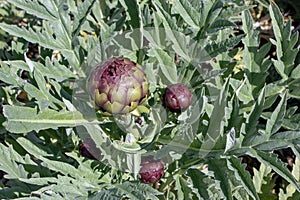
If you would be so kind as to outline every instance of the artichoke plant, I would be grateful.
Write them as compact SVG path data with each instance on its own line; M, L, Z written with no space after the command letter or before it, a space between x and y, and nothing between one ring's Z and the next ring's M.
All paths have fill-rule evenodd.
M172 111L176 112L180 112L188 108L192 103L192 97L193 97L189 89L183 84L172 84L167 87L166 90L164 97L164 102L166 107L167 107Z
M96 109L100 110L106 113L113 114L122 114L130 112L133 110L147 98L148 92L148 81L146 76L142 68L137 64L125 58L113 57L101 63L92 71L88 80L88 87L90 96L95 103Z
M157 182L163 177L164 173L164 164L161 160L159 161L143 161L141 164L141 168L139 173L141 182L148 184Z

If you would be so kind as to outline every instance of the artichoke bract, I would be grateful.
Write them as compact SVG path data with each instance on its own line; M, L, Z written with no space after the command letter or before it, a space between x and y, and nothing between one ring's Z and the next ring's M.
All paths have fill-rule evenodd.
M165 101L165 104L171 111L178 112L184 111L186 109L192 104L192 97L193 97L189 89L183 84L172 84L167 87L166 90L164 97Z
M113 57L101 63L92 71L88 80L88 84L89 94L92 99L95 103L96 109L97 109L110 114L122 114L130 112L133 110L147 98L148 94L148 81L146 76L142 68L137 64L125 58Z
M145 183L146 184L155 183L159 181L162 178L164 174L164 163L161 161L145 161L141 163L141 168L139 173L141 182Z

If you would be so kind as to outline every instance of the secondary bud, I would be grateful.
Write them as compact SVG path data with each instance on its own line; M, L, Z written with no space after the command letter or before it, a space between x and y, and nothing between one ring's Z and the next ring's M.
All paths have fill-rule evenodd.
M91 147L88 143L84 142L82 143L81 143L79 147L79 151L80 155L82 155L83 157L87 157L86 158L95 160L96 158L92 155L91 151Z
M139 173L141 182L148 184L157 182L161 179L164 174L164 163L161 161L145 161L141 163L141 168Z
M192 104L192 95L189 89L183 84L172 84L167 87L166 90L164 97L165 103L164 101L165 104L171 111L178 112L184 111L186 109Z

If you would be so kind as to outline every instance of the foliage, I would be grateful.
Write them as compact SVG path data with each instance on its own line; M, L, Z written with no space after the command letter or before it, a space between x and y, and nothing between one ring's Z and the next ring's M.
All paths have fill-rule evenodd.
M253 29L253 21L248 3L241 5L236 1L220 0L203 0L199 1L183 0L164 1L158 0L116 0L108 1L84 0L2 0L0 31L1 48L0 89L1 98L0 133L0 169L3 173L0 194L1 198L40 199L277 199L294 199L299 197L299 158L294 164L292 172L273 150L290 148L296 157L300 157L299 134L300 65L295 65L299 51L297 47L298 33L292 33L290 20L286 22L275 2L268 5L275 37L265 44L260 43L259 30ZM148 100L130 115L108 117L95 112L84 92L86 79L94 65L112 56L122 56L142 65L149 80L150 94ZM184 82L193 92L194 102L190 108L181 113L174 113L163 109L161 98L166 85ZM139 183L137 175L140 165L140 156L149 152L166 163L164 176L159 183L153 186ZM93 139L99 152L99 160L88 160L78 154L78 143L87 138ZM260 169L247 170L247 164L243 163L242 156L256 158L260 164ZM275 184L274 177L284 180L278 194L274 192ZM270 58L269 53L273 46L276 50L276 55ZM277 79L272 78L270 72L277 74ZM142 120L141 126L136 123L137 118Z

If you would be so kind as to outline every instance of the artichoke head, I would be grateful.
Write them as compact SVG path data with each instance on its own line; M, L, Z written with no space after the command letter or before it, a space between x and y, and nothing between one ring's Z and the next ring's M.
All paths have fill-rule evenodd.
M166 88L165 97L164 95L165 100L165 104L171 111L178 112L184 111L186 109L192 104L192 98L193 98L192 94L188 88L183 84L179 84L181 83L177 84L174 84L170 85Z
M140 177L140 181L146 184L150 184L158 182L164 175L164 163L160 160L158 161L145 161L141 163L141 168L139 172Z
M88 86L89 94L91 98L95 103L96 109L111 114L123 114L128 113L132 111L140 104L145 101L148 95L148 81L146 76L142 68L137 64L125 58L113 57L99 64L91 73L88 80Z

